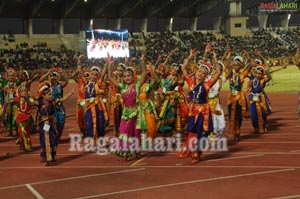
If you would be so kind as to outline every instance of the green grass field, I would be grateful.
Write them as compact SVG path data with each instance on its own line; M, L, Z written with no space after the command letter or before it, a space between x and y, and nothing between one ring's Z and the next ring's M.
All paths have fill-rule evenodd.
M281 92L294 93L298 92L300 87L300 71L297 67L293 65L289 65L286 69L283 69L279 71L272 73L272 78L273 78L267 85L265 89L265 91L270 92ZM222 90L229 90L229 85L227 81L223 86ZM246 84L247 86L248 79L247 79L244 84L244 91L245 89Z

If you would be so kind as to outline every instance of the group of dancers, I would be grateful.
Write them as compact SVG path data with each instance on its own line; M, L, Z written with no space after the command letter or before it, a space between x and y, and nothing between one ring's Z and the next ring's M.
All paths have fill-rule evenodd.
M67 78L62 78L59 82L59 70L55 69L51 69L47 73L40 77L38 86L36 96L31 96L30 91L32 82L39 78L39 74L34 75L30 80L29 73L21 68L18 72L13 68L6 68L5 78L2 78L0 83L1 93L1 113L5 131L7 132L8 136L18 136L16 143L19 144L21 150L28 151L32 150L32 144L30 134L34 131L33 127L36 122L38 126L40 139L40 145L42 149L41 154L41 162L47 162L48 165L55 160L57 143L59 142L62 134L65 122L65 111L63 103L66 100L74 93L74 90L63 97L63 89L68 83ZM33 113L34 107L37 107L37 122L33 119Z
M107 56L105 66L92 66L88 68L81 65L84 55L79 56L77 70L71 75L77 84L78 92L78 99L76 105L76 119L82 136L92 138L96 144L98 138L106 136L108 125L113 124L114 134L119 140L118 145L110 152L120 157L122 161L130 161L141 157L141 150L131 150L130 145L135 144L131 139L136 138L141 146L146 139L153 139L158 136L163 137L168 137L178 133L185 135L185 141L181 149L178 153L179 158L190 157L193 164L198 162L203 152L198 146L200 138L207 138L211 136L218 138L226 136L228 140L236 142L240 140L241 128L243 118L250 118L255 132L259 134L267 133L267 116L271 111L269 99L264 91L267 82L271 80L270 70L258 53L250 54L245 51L240 55L232 56L232 51L228 49L219 61L218 56L213 50L212 45L208 42L201 60L196 55L197 49L192 49L183 63L168 63L173 52L169 53L164 63L160 55L156 63L152 63L146 60L145 53L140 58L139 67L128 60L123 63L116 63L112 56ZM6 131L10 136L15 129L19 137L17 142L22 150L29 151L32 146L30 135L33 123L32 113L33 107L37 107L37 121L39 132L41 151L41 160L49 165L55 160L57 147L63 133L66 116L64 101L68 100L73 94L74 90L67 94L63 92L69 81L64 72L57 68L52 68L42 76L36 75L30 79L28 73L22 69L18 72L12 68L6 68L6 77L1 79L1 109ZM228 114L228 127L225 126L224 101L221 105L219 96L222 86L228 81L230 89L227 102ZM39 78L39 83L37 96L30 96L30 84ZM246 78L250 78L245 91L243 87ZM190 146L190 139L198 140ZM229 129L224 133L225 128Z

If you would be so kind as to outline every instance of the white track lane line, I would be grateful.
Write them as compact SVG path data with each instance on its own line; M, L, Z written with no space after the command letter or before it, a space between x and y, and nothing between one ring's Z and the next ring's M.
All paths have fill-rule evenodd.
M246 144L299 144L300 142L291 141L289 142L254 142L256 141L250 142L248 142L244 141L246 142L240 141L239 144L241 143L241 144L245 143Z
M300 150L292 150L294 151L289 151L292 153L300 152Z
M177 183L164 184L155 186L144 187L135 189L131 189L122 191L111 192L95 195L88 196L77 198L80 199L84 199L100 197L105 196L121 194L133 192L142 191L146 190L163 188L168 187L176 186L181 185L192 184L196 183L212 181L228 179L243 177L259 175L273 173L291 171L295 169L281 169L283 170L279 170L260 172L251 173L236 175L226 176L222 177L210 178L196 180L179 182Z
M237 157L225 158L216 159L210 160L205 160L205 162L212 162L226 160L238 159L245 158L255 157L259 156L263 156L265 154L255 154L257 155L242 156Z
M115 174L131 172L145 170L145 168L140 168L136 169L132 169L119 171L116 171L104 173L95 174L87 175L73 177L63 178L52 180L36 182L30 183L30 185L44 184L49 183L64 181L71 180L86 178L98 176L101 176ZM0 190L14 188L25 186L28 184L18 184L20 185L8 186L4 187L0 187ZM56 169L58 168L56 167L55 167Z
M275 198L271 198L274 199L285 199L296 198L300 198L300 195L290 195L292 196L287 196Z
M30 184L25 184L26 187L31 191L34 196L36 196L37 199L44 199Z

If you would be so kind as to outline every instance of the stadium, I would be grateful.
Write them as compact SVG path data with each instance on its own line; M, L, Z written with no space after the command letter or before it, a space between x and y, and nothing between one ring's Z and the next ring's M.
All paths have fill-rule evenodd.
M0 117L0 190L1 198L189 198L300 198L299 186L300 160L300 122L300 3L295 0L70 0L0 0Z

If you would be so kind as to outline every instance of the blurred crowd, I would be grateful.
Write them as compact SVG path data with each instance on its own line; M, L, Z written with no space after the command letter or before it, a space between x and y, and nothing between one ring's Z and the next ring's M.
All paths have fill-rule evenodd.
M140 57L144 50L148 60L155 63L160 54L164 59L172 50L173 53L169 63L183 63L183 59L188 55L190 49L197 48L197 56L201 58L204 52L205 47L207 43L212 43L215 52L221 57L227 49L232 49L232 56L241 55L243 50L249 51L257 51L268 60L275 65L281 64L283 58L291 60L296 51L296 49L300 42L300 31L299 27L295 29L290 29L286 31L278 29L263 29L254 31L252 37L235 37L225 36L221 38L217 38L214 34L209 32L205 33L189 31L175 32L171 32L143 33L131 34L129 39L130 53L129 57ZM32 46L25 42L17 44L14 49L0 49L0 66L1 64L0 72L4 72L5 67L12 67L18 69L20 65L27 70L45 69L53 67L60 67L64 69L72 69L76 68L76 62L80 54L84 54L87 52L77 51L72 49L68 49L62 44L59 49L52 49L48 47L46 42L40 42ZM85 60L85 65L101 65L104 60L95 60Z

